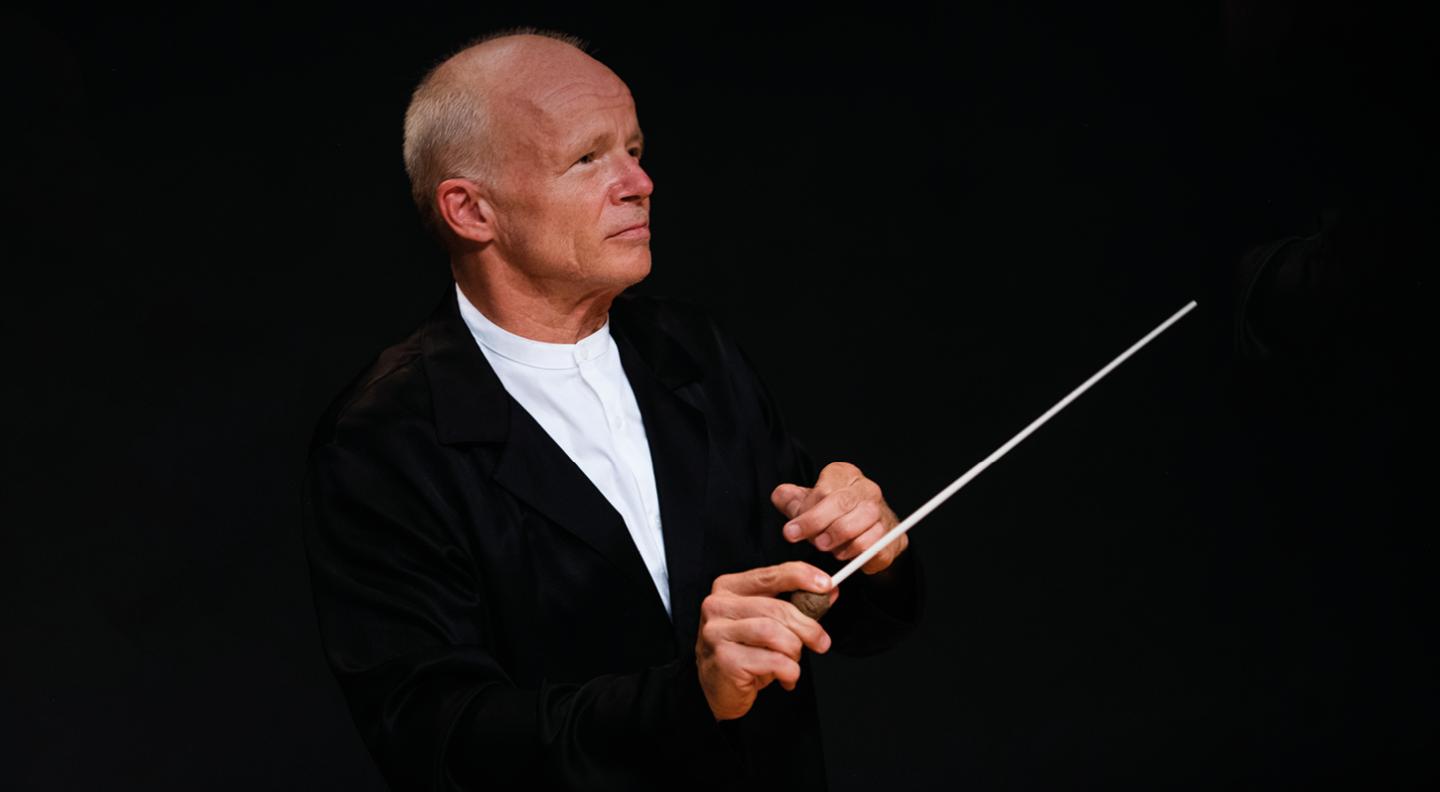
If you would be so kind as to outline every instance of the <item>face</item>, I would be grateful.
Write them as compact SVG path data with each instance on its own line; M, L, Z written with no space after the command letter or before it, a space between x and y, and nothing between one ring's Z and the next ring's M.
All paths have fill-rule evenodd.
M501 161L493 201L496 217L496 249L510 264L548 288L572 292L617 291L642 280L650 271L649 226L650 200L653 184L640 165L642 139L633 101L623 82L595 60L553 67L549 72L529 76L533 85L517 86L503 115Z

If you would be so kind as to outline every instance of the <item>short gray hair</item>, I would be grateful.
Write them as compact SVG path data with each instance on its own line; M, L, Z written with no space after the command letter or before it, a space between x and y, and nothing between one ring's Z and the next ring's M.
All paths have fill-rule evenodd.
M520 35L536 35L561 41L584 52L588 51L587 43L574 35L552 30L523 27L492 32L471 41L430 69L413 92L404 120L403 155L413 199L424 221L438 232L444 228L434 196L437 185L447 178L464 178L486 183L494 177L489 139L491 131L485 96L462 81L443 78L444 67L461 54L493 40Z

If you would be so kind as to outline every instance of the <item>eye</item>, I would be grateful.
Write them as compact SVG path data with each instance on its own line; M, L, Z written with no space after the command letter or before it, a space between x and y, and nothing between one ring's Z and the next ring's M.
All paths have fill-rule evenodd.
M592 162L596 159L596 152L588 152L579 158L576 164L588 164Z
M641 147L635 146L636 147L631 147L628 151L629 154L637 160L641 158L643 151Z

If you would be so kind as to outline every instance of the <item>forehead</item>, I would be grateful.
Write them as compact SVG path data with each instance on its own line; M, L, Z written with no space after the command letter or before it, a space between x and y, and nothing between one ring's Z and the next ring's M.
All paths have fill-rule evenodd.
M635 110L633 99L626 84L605 66L573 50L553 59L535 59L514 70L510 76L501 113L506 123L517 136L534 143L537 136L562 138L583 132L578 128L603 124L634 124Z
M520 97L520 115L540 133L560 137L583 133L584 129L598 125L611 125L617 123L634 124L635 112L633 99L626 85L612 74L607 73L554 81Z
M633 100L626 85L612 74L608 78L576 79L557 82L534 96L532 102L538 113L557 120L564 117L599 112L633 110Z

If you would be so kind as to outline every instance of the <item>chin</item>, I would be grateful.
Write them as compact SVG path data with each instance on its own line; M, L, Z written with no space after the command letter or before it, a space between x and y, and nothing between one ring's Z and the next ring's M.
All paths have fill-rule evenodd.
M614 271L617 275L617 280L621 280L628 286L638 283L648 276L651 270L651 256L647 247L641 255L635 255L622 262L617 262Z
M619 291L640 282L651 273L651 255L648 245L629 245L624 247L608 247L597 250L590 256L580 258L584 263L576 274L586 283L586 288L597 288L608 291L612 290Z

